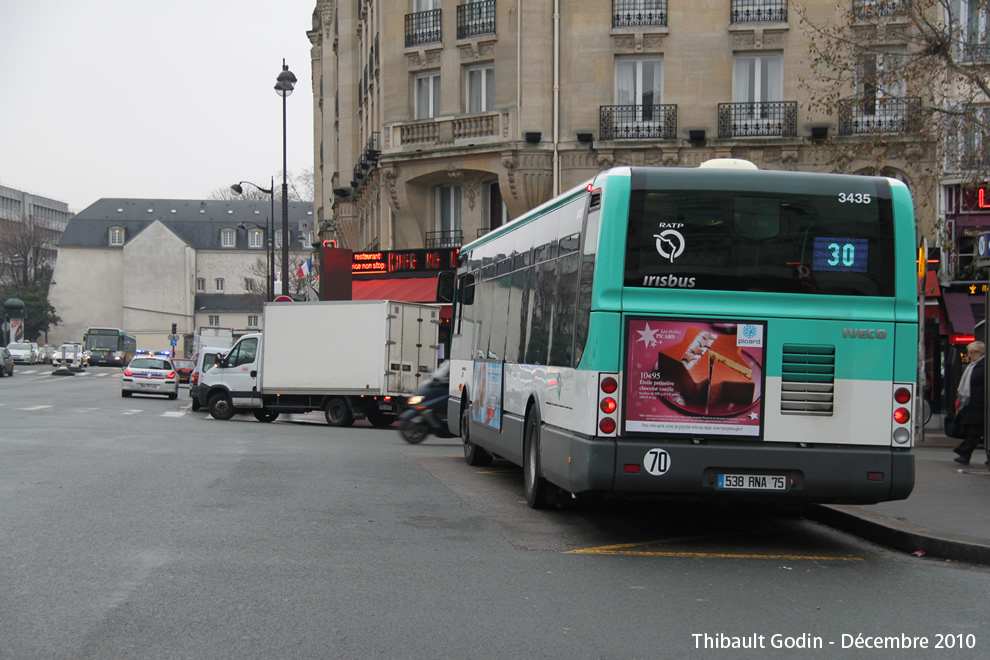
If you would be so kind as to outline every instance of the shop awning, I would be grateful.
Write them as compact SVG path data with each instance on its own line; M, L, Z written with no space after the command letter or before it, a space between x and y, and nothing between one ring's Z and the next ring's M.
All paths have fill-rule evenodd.
M352 280L352 300L392 300L422 303L436 303L437 277L429 277L425 278L399 278L368 280Z
M970 295L963 293L945 293L943 296L952 334L973 334L975 326L975 320L970 300Z
M924 293L927 298L936 298L941 296L941 291L938 282L936 271L927 271L925 280L924 281ZM921 282L919 279L919 294L921 291Z

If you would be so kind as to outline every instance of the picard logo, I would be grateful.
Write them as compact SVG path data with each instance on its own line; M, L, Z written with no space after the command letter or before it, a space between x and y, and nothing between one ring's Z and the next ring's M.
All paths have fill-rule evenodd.
M842 333L843 338L874 339L885 339L887 335L886 331L882 329L867 329L845 328Z

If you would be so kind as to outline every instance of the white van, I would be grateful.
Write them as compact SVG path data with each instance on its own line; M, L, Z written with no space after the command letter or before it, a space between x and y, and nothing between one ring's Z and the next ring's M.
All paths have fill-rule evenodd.
M203 377L204 373L212 369L215 364L217 356L223 355L229 349L216 347L203 346L195 356L195 367L189 378L189 391L192 402L192 409L194 412L199 410L201 406L198 396L199 384Z

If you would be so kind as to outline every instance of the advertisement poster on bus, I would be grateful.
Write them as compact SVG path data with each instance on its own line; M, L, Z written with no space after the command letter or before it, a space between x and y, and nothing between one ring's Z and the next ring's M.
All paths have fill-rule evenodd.
M638 433L742 437L759 439L762 435L766 323L757 321L727 321L639 318L628 320L626 333L625 432Z
M501 431L503 370L503 364L490 362L476 362L474 366L473 383L473 390L475 394L472 405L472 420Z

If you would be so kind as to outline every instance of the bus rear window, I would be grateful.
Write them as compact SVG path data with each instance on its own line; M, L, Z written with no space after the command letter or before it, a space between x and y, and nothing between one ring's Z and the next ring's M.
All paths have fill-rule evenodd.
M835 175L824 186L822 176L815 179L815 187L806 186L800 175L786 173L768 178L765 173L737 173L722 176L705 189L676 189L678 176L633 177L625 266L625 286L861 296L894 296L893 222L889 185L883 178Z

